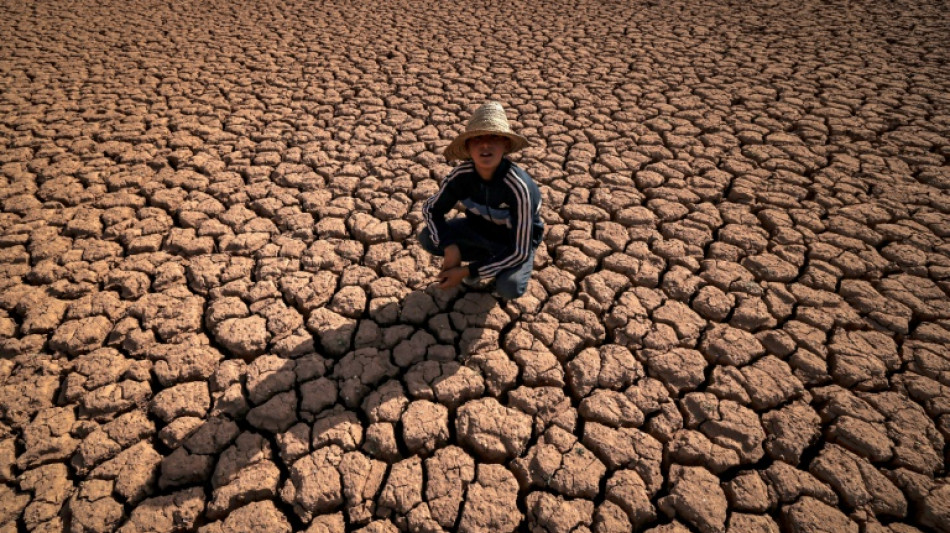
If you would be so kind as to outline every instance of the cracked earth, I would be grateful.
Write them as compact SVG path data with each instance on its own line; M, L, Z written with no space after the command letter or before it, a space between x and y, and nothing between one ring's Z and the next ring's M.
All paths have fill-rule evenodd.
M909 533L950 531L950 164L950 28L941 2L785 1L754 3L647 2L435 3L416 1L284 5L278 2L39 2L0 5L0 532L272 532L412 531ZM541 185L546 232L527 295L500 303L488 287L442 292L431 285L441 265L415 242L423 203L451 168L439 154L486 98L505 102L513 127L533 143L514 157Z

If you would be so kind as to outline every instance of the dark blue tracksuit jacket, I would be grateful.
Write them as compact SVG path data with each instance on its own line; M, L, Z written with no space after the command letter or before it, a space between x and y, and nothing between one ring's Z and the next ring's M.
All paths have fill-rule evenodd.
M466 161L455 168L443 181L439 191L425 202L423 209L423 217L434 244L442 248L454 243L456 239L445 219L445 214L459 202L463 205L468 220L474 229L484 236L503 245L502 251L486 260L475 261L469 264L471 276L481 278L494 277L501 271L517 266L532 257L535 249L542 239L544 226L539 214L541 203L540 191L531 177L522 168L504 157L489 182L480 177L471 161Z

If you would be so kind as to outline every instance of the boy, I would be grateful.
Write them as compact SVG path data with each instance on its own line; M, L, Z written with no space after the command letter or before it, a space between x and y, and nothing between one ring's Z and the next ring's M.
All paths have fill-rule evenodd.
M504 299L514 299L524 294L532 272L535 252L542 239L543 223L539 216L541 197L538 187L527 173L504 155L526 147L527 139L512 132L503 108L499 102L489 102L476 109L465 129L443 152L447 160L465 160L444 179L439 191L425 202L423 209L424 227L418 238L424 249L433 254L445 257L438 278L440 288L448 290L464 280L467 284L478 279L495 278L495 291ZM467 216L445 221L445 214L460 201Z

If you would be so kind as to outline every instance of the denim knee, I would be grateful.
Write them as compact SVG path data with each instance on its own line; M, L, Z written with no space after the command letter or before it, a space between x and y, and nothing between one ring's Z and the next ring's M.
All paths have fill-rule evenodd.
M417 238L422 247L431 254L440 256L444 255L444 251L434 244L431 238L431 234L428 228L423 228L421 232L418 234Z
M495 284L495 289L499 296L507 300L515 299L521 296L526 292L528 279L518 279L514 277L503 277L501 278L497 278Z

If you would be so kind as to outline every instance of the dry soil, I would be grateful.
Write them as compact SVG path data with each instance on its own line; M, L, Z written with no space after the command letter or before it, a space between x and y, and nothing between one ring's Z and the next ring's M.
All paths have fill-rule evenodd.
M368 2L9 0L0 11L0 532L274 531L807 532L897 533L950 531L947 440L950 436L950 21L943 1L579 1ZM441 264L416 243L421 205L451 168L440 155L478 103L498 98L531 146L514 157L541 185L546 232L526 296L500 303L487 287L443 292L430 285Z

